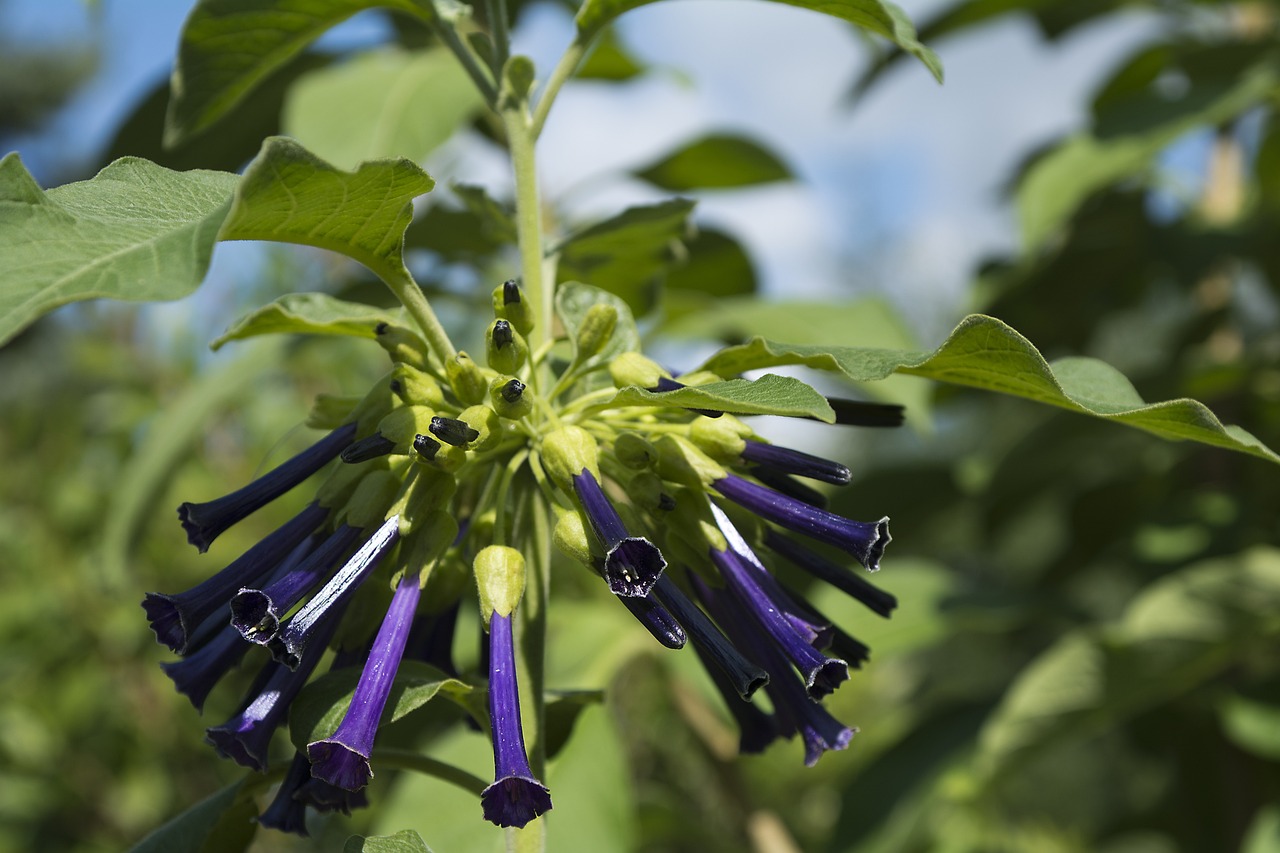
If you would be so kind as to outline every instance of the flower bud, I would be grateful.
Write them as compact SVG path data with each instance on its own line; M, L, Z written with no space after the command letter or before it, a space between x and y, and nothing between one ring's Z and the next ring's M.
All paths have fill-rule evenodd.
M425 588L430 575L434 570L434 564L451 546L458 534L458 526L456 520L446 511L435 509L417 520L402 549L402 554L408 555L404 568L406 574L419 573L420 587ZM404 527L402 518L401 532Z
M745 438L753 434L750 428L732 416L724 415L717 418L699 417L690 425L689 438L697 447L713 459L722 464L731 465L739 461L746 444Z
M462 420L440 416L431 417L428 430L437 440L454 447L462 448L477 440L480 436L479 431L473 428L466 422Z
M591 547L598 541L588 530L587 524L581 512L557 507L559 517L553 533L553 542L560 551L575 561L588 566L594 566L595 562L603 560L603 553Z
M487 383L479 366L464 352L460 352L446 366L446 372L450 386L455 396L466 405L473 405L483 402L487 388Z
M362 436L372 434L383 417L399 404L399 399L394 395L389 386L390 373L384 379L377 382L351 412L351 418L357 425L357 435Z
M401 486L401 478L388 471L376 471L366 476L360 481L350 499L337 515L336 523L364 529L374 529L381 525Z
M452 498L457 488L457 482L452 474L431 466L417 466L412 473L412 480L405 493L392 508L392 512L401 515L400 532L402 536L407 536L419 529L423 523Z
M704 488L726 475L725 469L687 440L679 436L667 434L660 437L655 443L658 454L658 472L663 479L696 489Z
M504 319L497 319L490 325L486 338L486 351L488 366L503 374L514 374L522 367L528 357L528 346L522 335L514 329L511 323Z
M513 278L498 287L493 291L493 304L495 316L499 318L508 320L515 329L523 335L527 335L534 326L532 310L517 282Z
M395 444L395 449L391 452L402 455L409 453L416 435L427 430L434 416L434 410L425 406L413 405L415 406L403 406L394 410L381 420L376 432Z
M307 427L317 429L332 430L344 424L352 422L354 409L360 404L362 398L353 396L334 395L321 393L316 396L311 410L305 423Z
M475 405L466 409L459 415L459 419L469 425L479 435L469 443L469 449L476 451L485 451L497 445L503 437L503 428L498 415L493 409L485 405Z
M316 498L321 505L330 509L340 508L347 503L359 483L374 470L386 470L386 460L384 459L365 466L343 465L336 467L317 491Z
M490 398L492 407L499 417L511 420L517 420L530 414L534 408L533 393L522 381L512 377L502 376L490 383Z
M473 566L479 595L481 615L487 624L492 613L505 617L512 613L522 597L525 584L525 562L521 553L513 548L504 546L490 545L481 550L474 559Z
M575 426L567 426L551 432L543 438L541 449L544 465L548 473L560 488L568 494L574 494L573 478L586 469L599 481L600 477L596 440L585 430Z
M426 369L428 365L429 348L424 340L410 329L382 322L375 327L375 338L380 346L385 350L395 364L404 363L420 369Z
M414 438L413 447L420 461L442 471L451 473L459 469L466 460L466 450L463 448L444 445L430 435L420 434Z
M656 363L637 352L626 352L613 359L609 367L609 372L615 387L621 388L631 386L646 388L652 388L658 385L660 379L669 378L669 374Z
M391 391L407 405L424 405L434 408L440 408L444 403L443 392L437 380L425 372L407 364L398 364L392 372L389 386Z
M611 339L618 323L618 311L613 305L597 303L588 310L577 332L575 358L576 362L582 362L599 353Z
M637 506L650 512L664 508L664 496L668 502L672 499L665 492L664 481L651 471L643 471L632 477L627 483L626 492L629 499Z
M632 469L642 470L652 466L657 459L657 451L650 442L637 433L631 432L623 432L613 442L613 453L621 464Z

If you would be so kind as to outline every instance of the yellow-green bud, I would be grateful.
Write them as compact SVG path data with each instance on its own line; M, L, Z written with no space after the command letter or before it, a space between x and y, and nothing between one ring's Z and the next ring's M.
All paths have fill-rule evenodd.
M574 494L572 478L586 469L599 481L601 477L598 461L598 452L595 439L584 429L574 426L566 426L547 434L543 439L541 447L542 458L546 470L559 487L568 494Z
M493 532L496 525L496 511L492 508L471 517L469 535L477 542L490 541L493 537Z
M644 471L633 476L627 484L626 492L629 499L637 506L649 511L654 511L663 507L664 484L661 478L649 471Z
M425 406L403 406L392 411L379 422L377 432L386 439L395 443L393 453L402 455L410 453L416 435L427 430L435 411Z
M581 513L576 510L567 510L557 507L559 517L553 533L553 543L563 554L584 565L593 566L595 558L603 558L603 554L599 552L598 542L594 535L588 531L587 525Z
M487 383L479 366L464 352L460 351L446 366L446 374L451 388L455 396L466 405L473 405L483 402L487 389Z
M528 354L528 346L523 336L506 319L496 319L490 326L486 335L486 353L488 365L501 374L515 374L526 361Z
M425 587L429 576L432 572L436 561L449 549L458 533L458 524L450 513L436 509L420 518L408 535L402 548L402 553L409 554L405 565L406 571L419 573L421 587Z
M420 465L412 469L412 480L407 492L393 509L401 515L400 532L406 536L420 527L422 522L446 504L453 496L457 488L457 482L452 474L426 465Z
M733 464L738 461L745 446L745 437L753 435L752 430L745 424L730 415L725 414L718 418L699 417L690 425L689 438L694 444L712 458L723 464Z
M581 362L599 353L612 338L618 322L618 312L615 306L597 303L587 311L578 330L576 341L575 361Z
M415 436L412 446L416 454L416 461L446 473L451 473L458 470L465 462L467 457L466 448L450 446L438 441L430 434L422 433Z
M503 437L503 429L499 416L487 405L475 405L464 410L458 417L472 428L480 433L479 437L469 443L469 449L477 451L484 451L497 445Z
M703 385L723 381L722 377L710 371L702 370L687 373L679 377L678 381L685 385L692 386Z
M521 552L506 546L490 545L481 550L474 558L473 565L479 596L481 614L487 626L491 614L496 613L501 616L509 616L517 606L523 594L525 583L525 562Z
M614 440L613 449L614 453L620 463L627 467L639 470L645 469L653 465L657 458L657 451L650 442L637 433L631 432L623 432Z
M331 430L343 425L352 421L354 411L361 401L361 397L333 395L321 393L317 395L305 424L308 428Z
M376 471L366 476L360 481L350 499L337 515L338 522L361 528L372 529L382 524L401 487L401 478L388 471Z
M378 323L375 329L375 339L395 363L405 363L424 370L428 364L429 349L425 341L410 329L386 323Z
M658 473L663 479L698 489L710 486L711 483L726 476L726 470L689 441L677 435L668 434L659 437L655 444L658 454Z
M443 391L436 379L423 371L407 364L400 364L392 371L389 388L405 403L412 405L424 405L439 409L444 403Z
M626 352L613 359L609 367L610 375L615 387L622 388L630 386L637 386L643 388L652 388L657 386L660 378L670 378L670 374L653 361L637 352Z
M498 416L510 420L518 420L530 414L534 407L533 391L517 378L502 375L490 384L490 404Z
M494 289L493 294L493 304L495 316L509 321L514 328L523 335L528 335L534 326L533 313L530 305L525 299L521 289L515 280L510 280Z
M665 517L665 528L669 536L675 536L705 559L709 547L721 551L727 549L727 542L712 517L706 495L698 489L678 489L674 497L681 511L669 513Z

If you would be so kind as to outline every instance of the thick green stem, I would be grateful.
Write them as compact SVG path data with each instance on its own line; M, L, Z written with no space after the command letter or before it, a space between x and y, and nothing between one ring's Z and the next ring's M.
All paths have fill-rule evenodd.
M449 337L417 283L408 272L384 276L383 280L403 305L422 331L430 347L442 363L449 363L456 355L456 351Z
M536 171L535 144L526 104L524 102L504 108L502 115L507 134L515 184L516 219L523 285L536 313L531 345L535 352L550 340L553 313L554 281L544 281L541 211Z

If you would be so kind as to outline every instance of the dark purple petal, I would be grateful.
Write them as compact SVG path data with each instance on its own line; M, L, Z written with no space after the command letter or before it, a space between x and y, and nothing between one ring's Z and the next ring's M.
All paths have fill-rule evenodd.
M871 427L900 427L904 420L904 407L900 405L872 403L836 397L829 397L828 401L836 415L835 424Z
M680 649L687 643L686 632L672 614L655 599L653 592L646 596L617 596L618 599L645 628L665 647L673 649Z
M378 726L407 641L420 595L419 578L415 575L404 577L398 585L362 672L350 705L337 729L331 737L308 744L307 754L311 761L313 776L352 792L366 786L373 775L369 760Z
M339 605L343 604L372 572L398 539L399 515L385 521L365 543L312 599L291 617L268 646L274 658L290 667L296 667L301 656L317 629Z
M851 472L846 466L830 460L796 450L747 439L741 457L750 463L767 467L783 473L814 479L836 485L847 485L851 479Z
M667 392L681 389L687 387L685 384L673 379L666 377L659 377L658 381L656 385L647 389L651 392L658 393ZM723 415L723 411L704 409L689 409L691 411L709 418L718 418Z
M877 571L885 547L890 540L886 517L875 523L853 521L730 474L713 482L712 486L722 495L761 517L787 528L841 548L849 552L870 571Z
M276 636L281 618L299 602L331 570L333 566L350 548L360 536L361 530L344 524L328 537L296 566L261 589L244 587L230 600L231 624L249 642L264 645Z
M378 433L371 435L353 442L339 454L342 461L348 464L357 464L390 454L397 447L395 442Z
M334 458L354 440L357 425L352 423L337 428L309 448L237 491L216 500L198 504L187 502L179 505L178 514L189 541L203 553L220 533L302 482Z
M216 683L241 660L250 647L232 627L224 626L210 641L181 661L160 663L161 669L173 681L177 691L187 696L197 710L202 711L203 705Z
M715 625L676 585L671 579L664 576L655 586L654 594L684 628L700 653L712 662L717 670L725 676L735 693L744 701L749 700L756 690L768 683L768 674L762 669L744 656L721 632Z
M368 807L369 802L366 790L352 791L341 788L326 781L312 777L305 782L294 796L296 800L310 806L321 812L340 811L348 816L354 810ZM310 767L308 761L308 773Z
M514 651L514 642L510 615L502 616L495 611L490 615L489 702L495 765L495 782L482 791L482 807L485 818L498 826L521 827L552 808L549 790L534 777L528 761L523 738Z
M258 823L263 826L280 831L296 834L303 837L309 837L305 821L307 804L295 798L295 794L310 778L310 764L301 753L296 753L288 771L271 803L258 818Z
M184 593L169 595L148 592L142 603L158 641L180 654L184 654L189 646L192 631L214 612L226 606L236 590L256 583L274 569L322 523L328 514L328 510L313 502L294 518L265 538L217 574Z
M880 615L888 618L897 605L897 600L895 596L878 588L849 569L830 560L785 536L771 530L766 532L764 541L769 548L809 574L834 586Z
M605 549L604 576L612 591L618 596L643 596L649 593L666 568L666 562L657 546L645 538L630 536L622 520L590 471L585 468L581 473L573 476L574 487L590 524Z
M786 474L761 466L755 466L747 470L749 474L766 486L772 489L809 505L823 509L827 508L828 502L827 497L822 493Z

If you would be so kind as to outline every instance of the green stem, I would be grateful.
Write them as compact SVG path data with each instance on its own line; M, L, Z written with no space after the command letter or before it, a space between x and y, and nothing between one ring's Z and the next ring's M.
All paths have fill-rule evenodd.
M378 748L372 753L371 761L377 765L414 771L446 781L464 790L479 796L487 786L487 782L457 767L408 750Z
M510 38L508 26L506 3L502 0L486 0L485 8L489 19L490 33L493 45L494 55L493 65L495 77L500 77L504 66L509 56Z
M590 47L590 40L584 40L580 34L569 46L559 60L550 77L534 111L532 123L532 135L535 140L540 135L552 105L564 83L571 78L581 63Z
M503 121L506 129L515 182L516 219L523 285L536 313L531 345L536 352L551 339L554 282L544 282L541 212L536 172L535 141L531 129L526 102L521 102L503 110ZM532 372L536 390L538 370Z
M497 88L494 83L486 74L482 66L469 46L464 43L452 25L436 17L432 24L432 29L453 53L487 102L493 108L497 102Z
M383 276L383 280L403 305L422 331L430 347L442 363L446 364L456 356L456 351L449 337L417 283L408 271L404 270Z

